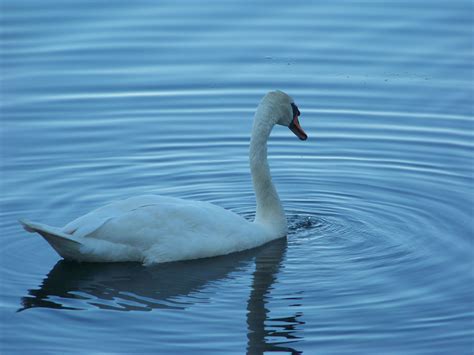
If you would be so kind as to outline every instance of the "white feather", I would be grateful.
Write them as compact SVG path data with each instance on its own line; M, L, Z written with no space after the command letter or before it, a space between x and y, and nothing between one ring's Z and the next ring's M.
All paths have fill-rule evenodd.
M62 228L52 227L24 220L20 221L27 231L36 232L43 236L62 257L78 261L107 262L137 261L147 264L216 256L256 247L274 239L285 236L287 231L286 217L271 179L267 158L266 142L274 124L287 121L285 106L290 108L291 98L282 92L271 92L264 97L256 112L250 149L250 162L257 203L257 212L255 221L251 222L232 212L210 203L152 195L138 196L106 205L72 221Z

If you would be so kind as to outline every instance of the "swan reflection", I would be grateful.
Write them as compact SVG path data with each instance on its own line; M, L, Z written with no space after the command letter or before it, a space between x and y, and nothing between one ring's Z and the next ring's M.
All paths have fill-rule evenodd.
M247 323L248 353L256 354L268 351L282 351L298 354L299 352L288 346L299 339L297 327L305 323L300 320L302 314L297 312L286 318L270 318L266 305L285 254L287 243L284 238L267 244L259 248L220 257L156 265L145 267L136 263L94 264L59 261L48 274L39 288L28 290L28 296L22 297L22 306L18 311L24 311L30 308L38 307L82 310L92 306L104 309L120 311L149 311L159 308L185 309L193 304L208 302L201 292L210 283L231 278L231 273L248 268L255 260L255 270L252 276L252 283L249 298L247 302ZM273 341L267 344L269 336ZM292 297L292 303L297 297Z
M247 306L248 346L247 350L249 354L262 354L266 352L282 352L294 354L302 353L290 347L291 343L298 341L301 337L296 334L297 328L305 323L299 319L303 314L300 312L295 312L295 314L284 318L273 318L269 316L269 311L267 307L267 300L270 299L270 294L283 260L286 249L286 239L284 239L284 245L280 246L276 244L272 245L261 251L255 260L256 267L253 276L251 291ZM292 296L292 307L301 298L297 296ZM267 341L269 337L276 340L272 342Z

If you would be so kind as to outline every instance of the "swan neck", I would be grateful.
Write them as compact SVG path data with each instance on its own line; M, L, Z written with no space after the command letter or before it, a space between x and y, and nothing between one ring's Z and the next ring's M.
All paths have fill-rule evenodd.
M287 224L286 217L277 192L272 181L270 170L267 157L267 142L274 125L272 121L267 118L270 112L263 107L259 107L255 116L252 132L249 155L253 184L256 196L256 213L255 222L267 225L273 228L277 228L282 236L286 234L287 228Z

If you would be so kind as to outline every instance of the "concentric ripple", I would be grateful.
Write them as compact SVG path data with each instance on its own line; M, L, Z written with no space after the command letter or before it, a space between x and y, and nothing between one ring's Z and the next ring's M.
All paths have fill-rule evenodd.
M224 348L228 353L429 354L472 354L473 338L473 197L472 30L472 6L466 1L443 2L401 1L367 2L268 2L216 1L145 2L21 1L6 0L2 3L1 100L1 174L0 223L3 241L0 256L2 316L0 339L1 353L177 353L221 354ZM107 202L135 195L153 193L212 202L252 219L256 210L247 157L253 113L264 92L278 88L292 94L302 113L301 122L310 139L301 143L284 127L276 126L269 141L269 157L273 177L288 216L289 236L257 249L223 257L148 267L135 264L91 265L62 262L42 239L23 233L16 219L24 217L58 226Z

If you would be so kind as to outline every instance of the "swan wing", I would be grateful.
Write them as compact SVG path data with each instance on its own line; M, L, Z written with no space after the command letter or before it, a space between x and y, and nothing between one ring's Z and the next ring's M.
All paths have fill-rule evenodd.
M77 219L64 227L62 232L71 234L81 241L83 253L98 260L139 261L146 263L152 263L191 259L221 255L258 246L267 240L264 229L232 212L210 203L184 200L159 196L143 196L121 201L105 206Z
M68 234L72 234L77 237L84 237L92 233L109 220L116 217L144 206L151 205L157 205L180 199L154 195L143 195L113 202L107 205L92 211L72 221L62 228L62 232Z

